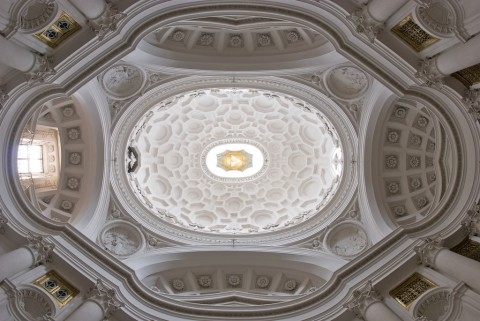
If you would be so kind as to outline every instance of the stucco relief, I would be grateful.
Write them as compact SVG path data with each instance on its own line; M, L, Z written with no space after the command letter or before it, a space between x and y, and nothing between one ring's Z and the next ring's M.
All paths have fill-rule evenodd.
M143 71L139 68L128 64L119 64L109 69L100 76L100 81L107 95L113 98L129 98L137 94L141 90L145 83L146 78Z
M325 78L325 84L328 91L333 95L340 99L349 100L357 98L363 94L368 89L369 83L367 75L357 67L345 65L346 66L338 66L326 73Z
M138 228L131 224L126 222L116 220L118 221L109 221L103 229L99 236L99 242L104 249L121 258L133 255L143 247L144 243L144 239L142 234Z

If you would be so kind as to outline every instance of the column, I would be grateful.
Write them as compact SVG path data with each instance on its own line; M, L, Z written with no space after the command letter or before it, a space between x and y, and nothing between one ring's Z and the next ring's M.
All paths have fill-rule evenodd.
M20 248L4 254L0 258L0 282L7 278L12 276L19 272L27 269L33 266L35 261L31 251L25 247Z
M477 277L480 272L480 262L468 258L453 252L446 248L442 247L440 239L426 238L421 245L415 247L415 250L419 256L421 263L436 269L443 274L447 275L464 282L478 293L480 293L480 278Z
M371 281L368 281L364 286L359 289L354 291L349 301L345 306L348 309L354 313L359 318L368 321L402 321L399 317L382 302L382 298L378 292L373 287Z
M99 279L97 279L96 283L88 292L86 296L86 300L71 314L63 321L85 321L87 315L89 321L101 321L108 317L118 309L125 305L117 299L115 290L108 287Z
M467 41L468 42L458 44L446 50L434 57L428 58L421 62L415 77L422 79L428 87L429 86L440 87L443 83L443 78L451 74L474 65L480 63L480 56L478 53L480 50L480 36L476 36Z
M394 13L404 5L409 0L370 0L367 5L367 10L371 18L377 21L384 22Z
M124 18L126 15L118 10L110 3L107 4L104 0L72 0L72 3L89 19L88 23L90 27L96 34L99 40L102 40L105 36L107 34L116 30L118 21Z
M470 235L478 235L480 231L480 205L474 205L472 209L467 211L466 216L463 220L462 223L463 228L465 229L469 236ZM478 104L480 99L480 90L479 92L478 90L474 92L478 94L474 97L471 97L472 100L476 101L478 106Z
M33 68L35 64L36 60L35 55L31 52L24 48L19 46L13 42L7 39L0 35L0 63L4 64L15 69L25 72L27 72Z
M92 300L86 300L71 314L64 321L85 321L87 316L89 321L100 321L104 320L104 312L103 307L99 305L96 301Z
M480 36L476 36L467 41L468 42L458 44L446 50L439 54L436 58L436 66L438 69L438 71L444 75L449 75L453 73L466 68L474 65L480 62L480 55L478 54L480 50Z
M53 66L53 58L34 53L1 36L0 37L0 63L4 64L8 66L28 74L30 78L28 82L31 84L38 82L44 82L46 77L55 73ZM3 96L1 101L5 100Z
M372 44L384 27L384 23L388 18L405 4L409 0L371 0L361 8L353 12L347 19L353 22L356 27L356 32L364 34Z
M0 282L14 275L19 272L41 263L45 264L51 261L51 255L54 248L54 244L45 241L43 237L30 234L26 237L30 243L26 246L7 253L0 257Z
M107 6L105 1L103 0L71 0L71 3L84 14L87 19L93 19L97 18L101 16L105 10Z

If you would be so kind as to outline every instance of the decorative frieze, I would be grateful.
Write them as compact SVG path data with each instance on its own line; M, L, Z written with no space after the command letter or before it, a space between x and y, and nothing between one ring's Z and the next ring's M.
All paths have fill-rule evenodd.
M424 293L433 288L437 286L437 285L419 273L415 273L395 288L389 293L399 304L408 309L413 302Z

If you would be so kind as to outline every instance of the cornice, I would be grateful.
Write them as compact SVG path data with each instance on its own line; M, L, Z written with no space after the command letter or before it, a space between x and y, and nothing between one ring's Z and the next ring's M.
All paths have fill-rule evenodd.
M128 16L120 24L119 29L137 23L134 19L139 12L145 10L150 18L148 22L140 23L125 34L120 31L107 37L100 46L95 41L88 44L70 64L64 64L57 69L57 74L47 80L60 83L56 85L44 85L34 88L22 85L10 93L11 98L2 112L3 127L8 134L2 147L2 155L9 155L8 164L3 163L1 177L9 185L2 197L2 206L10 224L15 230L23 232L28 229L54 235L64 242L57 245L54 252L62 254L67 244L80 251L92 262L98 262L117 279L124 281L125 292L138 294L141 301L146 305L161 307L174 313L184 313L192 317L196 315L208 315L220 317L233 316L239 317L248 316L279 316L283 313L305 309L317 309L319 305L345 289L348 281L357 282L355 278L361 273L369 274L366 270L379 260L383 254L387 255L398 245L404 244L407 232L401 229L395 231L335 274L322 289L290 303L286 306L273 306L266 310L245 311L219 307L214 311L190 304L181 304L175 301L154 296L146 290L134 276L134 272L108 255L70 225L59 224L40 217L34 207L25 202L16 175L12 172L13 154L10 149L17 141L18 128L22 128L27 115L37 106L53 97L68 94L79 88L100 72L113 64L116 59L129 52L144 34L158 27L160 23L169 23L181 19L185 16L221 10L248 9L257 13L273 10L272 7L246 4L205 6L177 11L179 15L175 15L173 7L160 14L154 10L146 10L158 2L148 1L132 8ZM397 93L402 92L413 79L413 70L402 63L399 68L394 66L393 57L383 59L388 61L388 72L375 67L374 62L361 58L367 53L358 47L358 41L351 40L352 35L329 26L327 20L312 13L306 16L299 11L295 13L280 7L280 3L270 2L278 8L274 10L277 14L290 15L298 20L302 17L313 28L327 34L339 51L371 72L378 72L382 82ZM309 1L305 2L324 9L331 14L335 11L338 16L345 15L330 3L317 3ZM407 231L418 233L426 230L428 224L425 223ZM11 213L26 213L27 217L18 219ZM96 56L91 65L83 61L90 56ZM83 269L93 274L95 265ZM375 46L368 52L379 52L381 48ZM397 70L402 70L400 77L393 76ZM388 270L383 269L376 272L378 276ZM64 259L69 262L73 259L65 254ZM124 39L114 46L114 39ZM19 221L28 220L25 228ZM180 7L193 4L190 2L177 6ZM74 64L79 67L68 71ZM163 3L156 8L163 8ZM410 253L411 249L403 251Z

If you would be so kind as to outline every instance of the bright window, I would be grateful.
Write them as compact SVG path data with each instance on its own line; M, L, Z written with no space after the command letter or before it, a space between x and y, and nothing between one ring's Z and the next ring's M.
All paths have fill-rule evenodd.
M18 169L19 173L43 173L43 150L42 146L38 145L19 145L18 156Z

